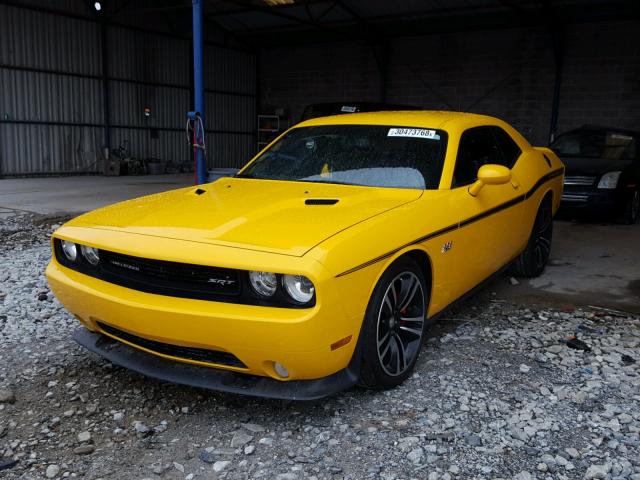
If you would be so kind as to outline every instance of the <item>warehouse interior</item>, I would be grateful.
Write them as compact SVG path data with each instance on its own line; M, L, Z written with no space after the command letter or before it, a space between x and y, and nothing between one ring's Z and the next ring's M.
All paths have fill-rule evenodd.
M640 480L640 0L0 0L0 479L183 480L468 480Z
M639 4L632 0L522 0L406 0L387 2L332 0L214 0L202 2L207 163L208 168L239 168L277 133L298 122L305 105L325 102L362 101L401 103L428 109L458 110L496 115L512 124L535 145L545 145L559 133L587 123L634 129L640 122ZM176 1L3 0L0 9L0 177L105 173L113 155L131 156L159 165L163 172L179 172L192 168L192 152L185 134L186 113L193 109L192 1Z
M306 106L331 102L373 102L407 105L422 109L463 111L493 115L510 123L534 145L547 146L559 134L586 124L636 130L640 124L640 3L632 0L405 0L391 2L356 0L115 0L91 1L1 0L0 5L0 215L4 218L16 212L69 216L118 201L214 179L239 169L272 139L300 121ZM636 284L637 271L626 267L635 256L637 226L598 226L589 219L586 224L559 222L554 262L565 269L550 269L539 282L527 282L513 293L541 299L566 297L569 304L582 294L585 303L595 291L608 306L640 310ZM200 88L205 132L201 148L194 148L188 113L195 111ZM603 254L618 273L602 275L603 263L593 260L612 234L619 240L618 255ZM194 51L202 36L202 79L198 87ZM201 28L196 32L193 14L199 8ZM197 174L198 155L207 152L199 159L206 175ZM574 285L576 277L591 280Z

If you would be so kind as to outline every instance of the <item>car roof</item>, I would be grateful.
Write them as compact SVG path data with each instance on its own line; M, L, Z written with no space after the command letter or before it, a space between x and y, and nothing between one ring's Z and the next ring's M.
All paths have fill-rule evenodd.
M355 113L310 119L300 123L295 127L345 124L384 125L391 125L443 129L446 124L460 126L472 124L483 125L498 125L504 123L493 117L471 113L451 111L438 111L417 110L413 111L388 111Z
M300 121L304 121L308 119L324 116L337 115L349 113L388 111L424 110L420 107L401 104L396 104L380 102L364 102L356 101L354 102L332 102L312 104L306 106L303 111Z
M636 131L628 129L616 127L596 125L589 124L585 124L575 129L569 130L559 135L559 136L568 133L587 131L599 131L614 132L626 134L636 136L640 136L640 131Z

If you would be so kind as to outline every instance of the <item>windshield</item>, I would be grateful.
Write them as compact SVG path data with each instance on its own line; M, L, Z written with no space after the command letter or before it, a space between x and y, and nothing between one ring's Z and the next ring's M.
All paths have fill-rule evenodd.
M237 177L344 184L367 186L422 189L437 189L442 171L446 149L447 137L445 131L416 128L363 125L332 125L325 126L294 128L240 173Z
M551 146L557 155L564 157L574 157L597 158L616 160L628 160L636 158L637 141L634 136L622 133L603 130L593 130L589 131L580 131L567 133L559 137Z

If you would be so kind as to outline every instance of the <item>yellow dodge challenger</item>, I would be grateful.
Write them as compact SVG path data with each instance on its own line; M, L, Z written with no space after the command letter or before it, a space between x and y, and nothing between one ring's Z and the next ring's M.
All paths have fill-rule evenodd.
M52 237L53 257L45 273L56 296L83 326L74 334L75 341L112 362L158 379L216 390L275 398L314 399L323 397L359 383L373 389L390 389L407 379L416 364L428 322L498 272L510 266L517 275L532 277L541 274L550 255L553 218L561 200L564 167L550 149L533 147L515 129L496 118L465 113L416 111L355 114L312 119L294 126L256 156L235 177L127 201L82 215L61 226Z

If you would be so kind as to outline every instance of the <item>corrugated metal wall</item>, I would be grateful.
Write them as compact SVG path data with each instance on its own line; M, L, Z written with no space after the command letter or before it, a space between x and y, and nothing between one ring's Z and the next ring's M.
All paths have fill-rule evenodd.
M96 21L12 6L0 5L0 175L75 173L100 171L103 163L102 153L106 137L101 44L101 25ZM110 145L113 150L126 140L131 154L140 158L156 158L177 163L192 161L184 131L187 111L192 107L191 76L191 49L189 40L128 27L108 25L106 29L107 49L107 74ZM208 45L205 49L205 72L208 162L210 167L241 166L255 151L256 62L254 54ZM151 117L144 116L144 107L151 108Z
M256 152L256 93L257 85L256 72L257 68L255 55L226 49L208 44L205 49L204 61L205 103L207 126L213 131L207 135L208 161L209 165L237 167L241 166Z

